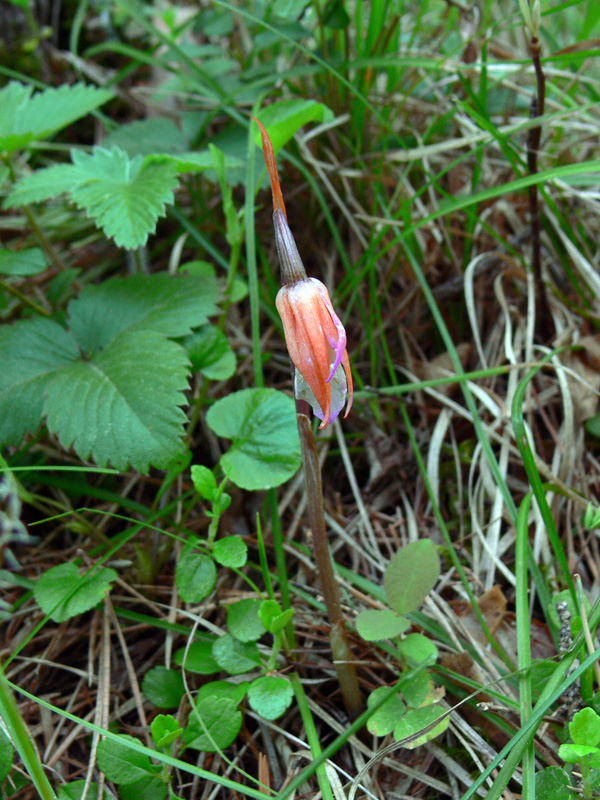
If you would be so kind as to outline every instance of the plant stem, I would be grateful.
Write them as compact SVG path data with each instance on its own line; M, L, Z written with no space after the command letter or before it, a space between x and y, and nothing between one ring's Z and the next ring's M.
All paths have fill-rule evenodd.
M335 579L329 552L324 514L321 474L315 438L309 418L302 408L304 401L297 401L297 421L300 438L308 500L309 521L312 533L314 554L330 625L330 642L339 683L346 710L351 717L357 714L363 705L354 661L348 641L344 618L342 612L338 585Z
M42 800L56 800L56 796L45 773L36 749L32 741L25 723L19 711L13 694L1 667L0 669L0 714L6 726L11 740L16 748L39 795Z

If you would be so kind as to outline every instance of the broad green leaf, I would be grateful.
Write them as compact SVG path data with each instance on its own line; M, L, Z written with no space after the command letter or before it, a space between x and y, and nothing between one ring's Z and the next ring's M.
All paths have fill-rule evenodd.
M394 694L368 719L367 728L372 735L384 736L392 732L402 716L407 711L406 706L398 694ZM374 690L369 696L367 700L367 705L369 709L380 700L382 695L389 692L389 687L384 686Z
M434 690L434 685L429 673L426 669L418 673L408 682L403 685L402 694L406 702L410 707L415 708L419 707L430 701Z
M370 609L360 612L356 619L356 624L357 630L361 637L368 641L377 641L390 638L394 638L411 626L410 621L403 617L399 616L391 610Z
M149 275L136 275L123 278L114 278L97 285L88 285L68 307L69 323L79 345L86 354L90 355L107 346L120 334L125 332L150 331L169 337L180 337L189 334L192 329L204 324L210 316L218 313L219 288L216 280L208 275L198 276L187 274L173 276L163 273Z
M155 771L149 756L128 747L128 742L140 743L136 738L126 735L120 735L119 740L107 739L101 741L98 746L97 755L98 766L108 779L120 784L131 784L146 778Z
M277 486L292 477L300 465L301 459L294 400L273 389L246 389L231 394L215 403L207 412L207 424L217 435L232 439L232 447L221 457L221 464L229 479L242 488L249 490L260 490Z
M160 708L177 708L179 705L185 693L185 689L182 675L179 671L162 666L157 666L150 669L146 673L142 682L142 690L146 697L156 706Z
M197 699L198 701L207 699L211 697L218 698L225 698L235 704L236 706L240 704L244 698L250 685L250 681L243 681L238 683L222 680L217 680L205 684L198 689Z
M281 633L293 619L294 612L294 608L288 608L270 621L270 631L273 635L277 635Z
M41 576L34 586L34 598L44 613L48 615L54 622L61 622L89 610L99 603L110 589L110 585L118 576L114 569L100 568L89 574L81 574L79 568L74 564L69 562L51 568Z
M92 218L117 245L127 248L135 248L146 243L149 234L154 232L158 218L166 214L165 206L174 201L173 192L178 183L176 168L170 163L144 164L141 157L130 160L126 153L115 147L109 151L97 146L92 155L73 150L72 159L83 178L70 191L71 199Z
M129 465L146 474L150 465L166 470L184 451L182 440L186 418L180 407L187 401L182 390L187 387L187 359L181 347L152 331L127 331L112 341L109 346L85 360L79 359L55 373L47 385L44 409L50 431L58 436L64 448L72 447L82 459L92 458L100 466L111 464L124 471Z
M192 709L186 731L186 745L195 749L208 752L213 752L227 747L232 744L239 732L242 722L242 714L237 708L237 704L229 698L221 696L210 695L199 700Z
M46 383L63 368L79 360L79 353L73 337L53 320L37 318L7 325L0 328L0 410L0 445L18 445L27 431L34 434L41 422Z
M178 722L173 716L160 714L155 717L151 725L151 732L152 738L157 748L165 748L172 744L183 732Z
M561 759L568 763L579 763L590 756L600 755L600 752L596 746L581 744L562 744L559 748L558 754Z
M212 590L216 581L216 568L213 559L206 555L195 553L187 553L180 558L176 570L176 584L179 595L185 602L196 603L204 599Z
M248 690L248 701L251 708L264 718L268 720L274 720L281 716L289 707L293 699L293 687L287 678L273 676L264 676L253 681Z
M282 609L278 602L272 599L263 600L259 609L259 617L263 626L267 631L271 631L271 626L274 620L280 616L282 612Z
M256 116L267 130L272 141L274 152L277 153L294 135L298 130L306 124L313 121L326 122L333 120L334 114L327 106L314 100L298 99L278 101L261 110ZM254 125L254 138L257 145L261 147L261 139L258 126Z
M151 775L147 776L133 783L119 786L119 796L120 800L165 800L168 790L167 784L158 777Z
M174 653L174 662L178 665L182 666L188 671L200 674L214 674L222 670L212 654L212 647L215 640L213 636L211 639L194 641L187 649L187 657L185 647L181 648Z
M574 743L584 745L597 746L600 742L600 717L593 709L588 707L583 709L575 714L569 725L569 733Z
M408 749L413 749L431 740L445 731L449 724L450 718L449 714L429 731L420 733L425 728L440 718L444 713L444 709L436 705L429 705L424 707L407 711L399 721L394 730L394 739L400 740L410 736L416 737L411 741L402 745Z
M39 248L30 248L17 251L5 249L0 249L0 274L11 276L18 276L23 277L36 275L45 270L47 266L47 261L44 252Z
M422 539L408 545L400 550L391 560L386 570L384 584L386 597L390 607L399 614L405 614L417 609L434 586L440 574L440 565L438 553L431 539Z
M573 800L573 792L570 791L568 777L564 770L557 766L552 766L536 772L535 779L535 786L536 796L542 800Z
M260 662L260 658L258 648L254 642L249 642L243 643L239 641L230 634L226 634L215 641L212 649L214 658L222 669L226 671L231 675L236 675L245 673L257 668Z
M86 784L86 780L78 780L60 787L56 800L82 800L84 789ZM98 792L99 788L97 784L91 783L86 796L87 800L98 800L99 796ZM103 793L104 800L113 800L113 797L106 788Z
M258 640L265 632L265 628L262 623L259 616L259 611L263 601L259 598L247 598L232 604L227 607L227 625L230 633L240 642L248 642Z
M76 167L71 164L56 164L46 168L37 170L31 174L20 179L14 186L3 203L3 208L12 208L34 203L42 202L68 192L81 178Z
M13 760L14 750L10 740L0 727L0 782L4 780L10 772Z
M213 549L213 555L216 561L221 565L226 567L239 569L245 565L247 560L248 550L246 543L240 536L234 535L223 538L215 542Z
M236 367L236 359L235 354L226 337L220 329L213 325L205 325L185 339L183 343L194 370L200 372L209 379L222 381L228 379L234 374Z
M120 126L114 130L103 140L102 145L105 149L110 149L116 146L128 154L130 158L140 155L145 156L151 154L179 154L185 152L189 146L186 138L172 119L162 117L152 117L143 120L139 120Z
M32 93L32 88L16 82L11 82L0 91L0 105L2 112L0 119L0 151L9 152L25 147L31 142L45 139L106 102L114 95L109 91L80 83L72 85L65 84L59 88L47 88L40 92Z
M398 644L398 648L407 661L407 665L412 668L424 664L434 664L438 656L438 651L433 641L421 634L417 633L409 634L409 635Z
M191 472L192 481L196 490L202 498L209 501L214 498L217 488L217 483L213 471L202 465L192 465Z

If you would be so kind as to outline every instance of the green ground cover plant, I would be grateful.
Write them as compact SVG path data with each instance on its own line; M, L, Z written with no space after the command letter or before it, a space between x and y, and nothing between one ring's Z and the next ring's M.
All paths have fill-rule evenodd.
M599 182L600 11L595 0L525 0L472 4L443 0L279 0L196 4L127 0L39 5L20 0L0 8L0 647L0 798L155 800L201 798L509 798L556 800L600 796L599 543Z

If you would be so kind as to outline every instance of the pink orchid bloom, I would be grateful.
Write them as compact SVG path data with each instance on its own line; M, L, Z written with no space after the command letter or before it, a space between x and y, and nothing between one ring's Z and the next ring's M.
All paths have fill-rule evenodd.
M353 397L353 383L346 346L346 332L334 310L326 287L321 281L307 276L288 224L271 140L263 125L254 118L260 129L264 154L273 194L275 238L282 271L283 285L276 298L276 305L282 319L287 348L295 369L295 396L308 402L322 422L320 429L332 423L346 404L346 417L351 409Z

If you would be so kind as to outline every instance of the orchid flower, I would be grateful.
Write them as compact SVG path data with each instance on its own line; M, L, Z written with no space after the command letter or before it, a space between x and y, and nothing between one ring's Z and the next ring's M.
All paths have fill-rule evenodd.
M276 305L282 320L287 348L295 369L295 398L308 401L316 416L322 420L321 428L332 423L346 404L346 417L351 409L353 396L353 383L346 346L346 332L332 305L326 286L320 281L307 275L288 224L286 211L281 191L272 143L264 126L254 118L260 129L264 156L271 183L274 209L273 215L276 245L281 266L283 286L277 294Z

